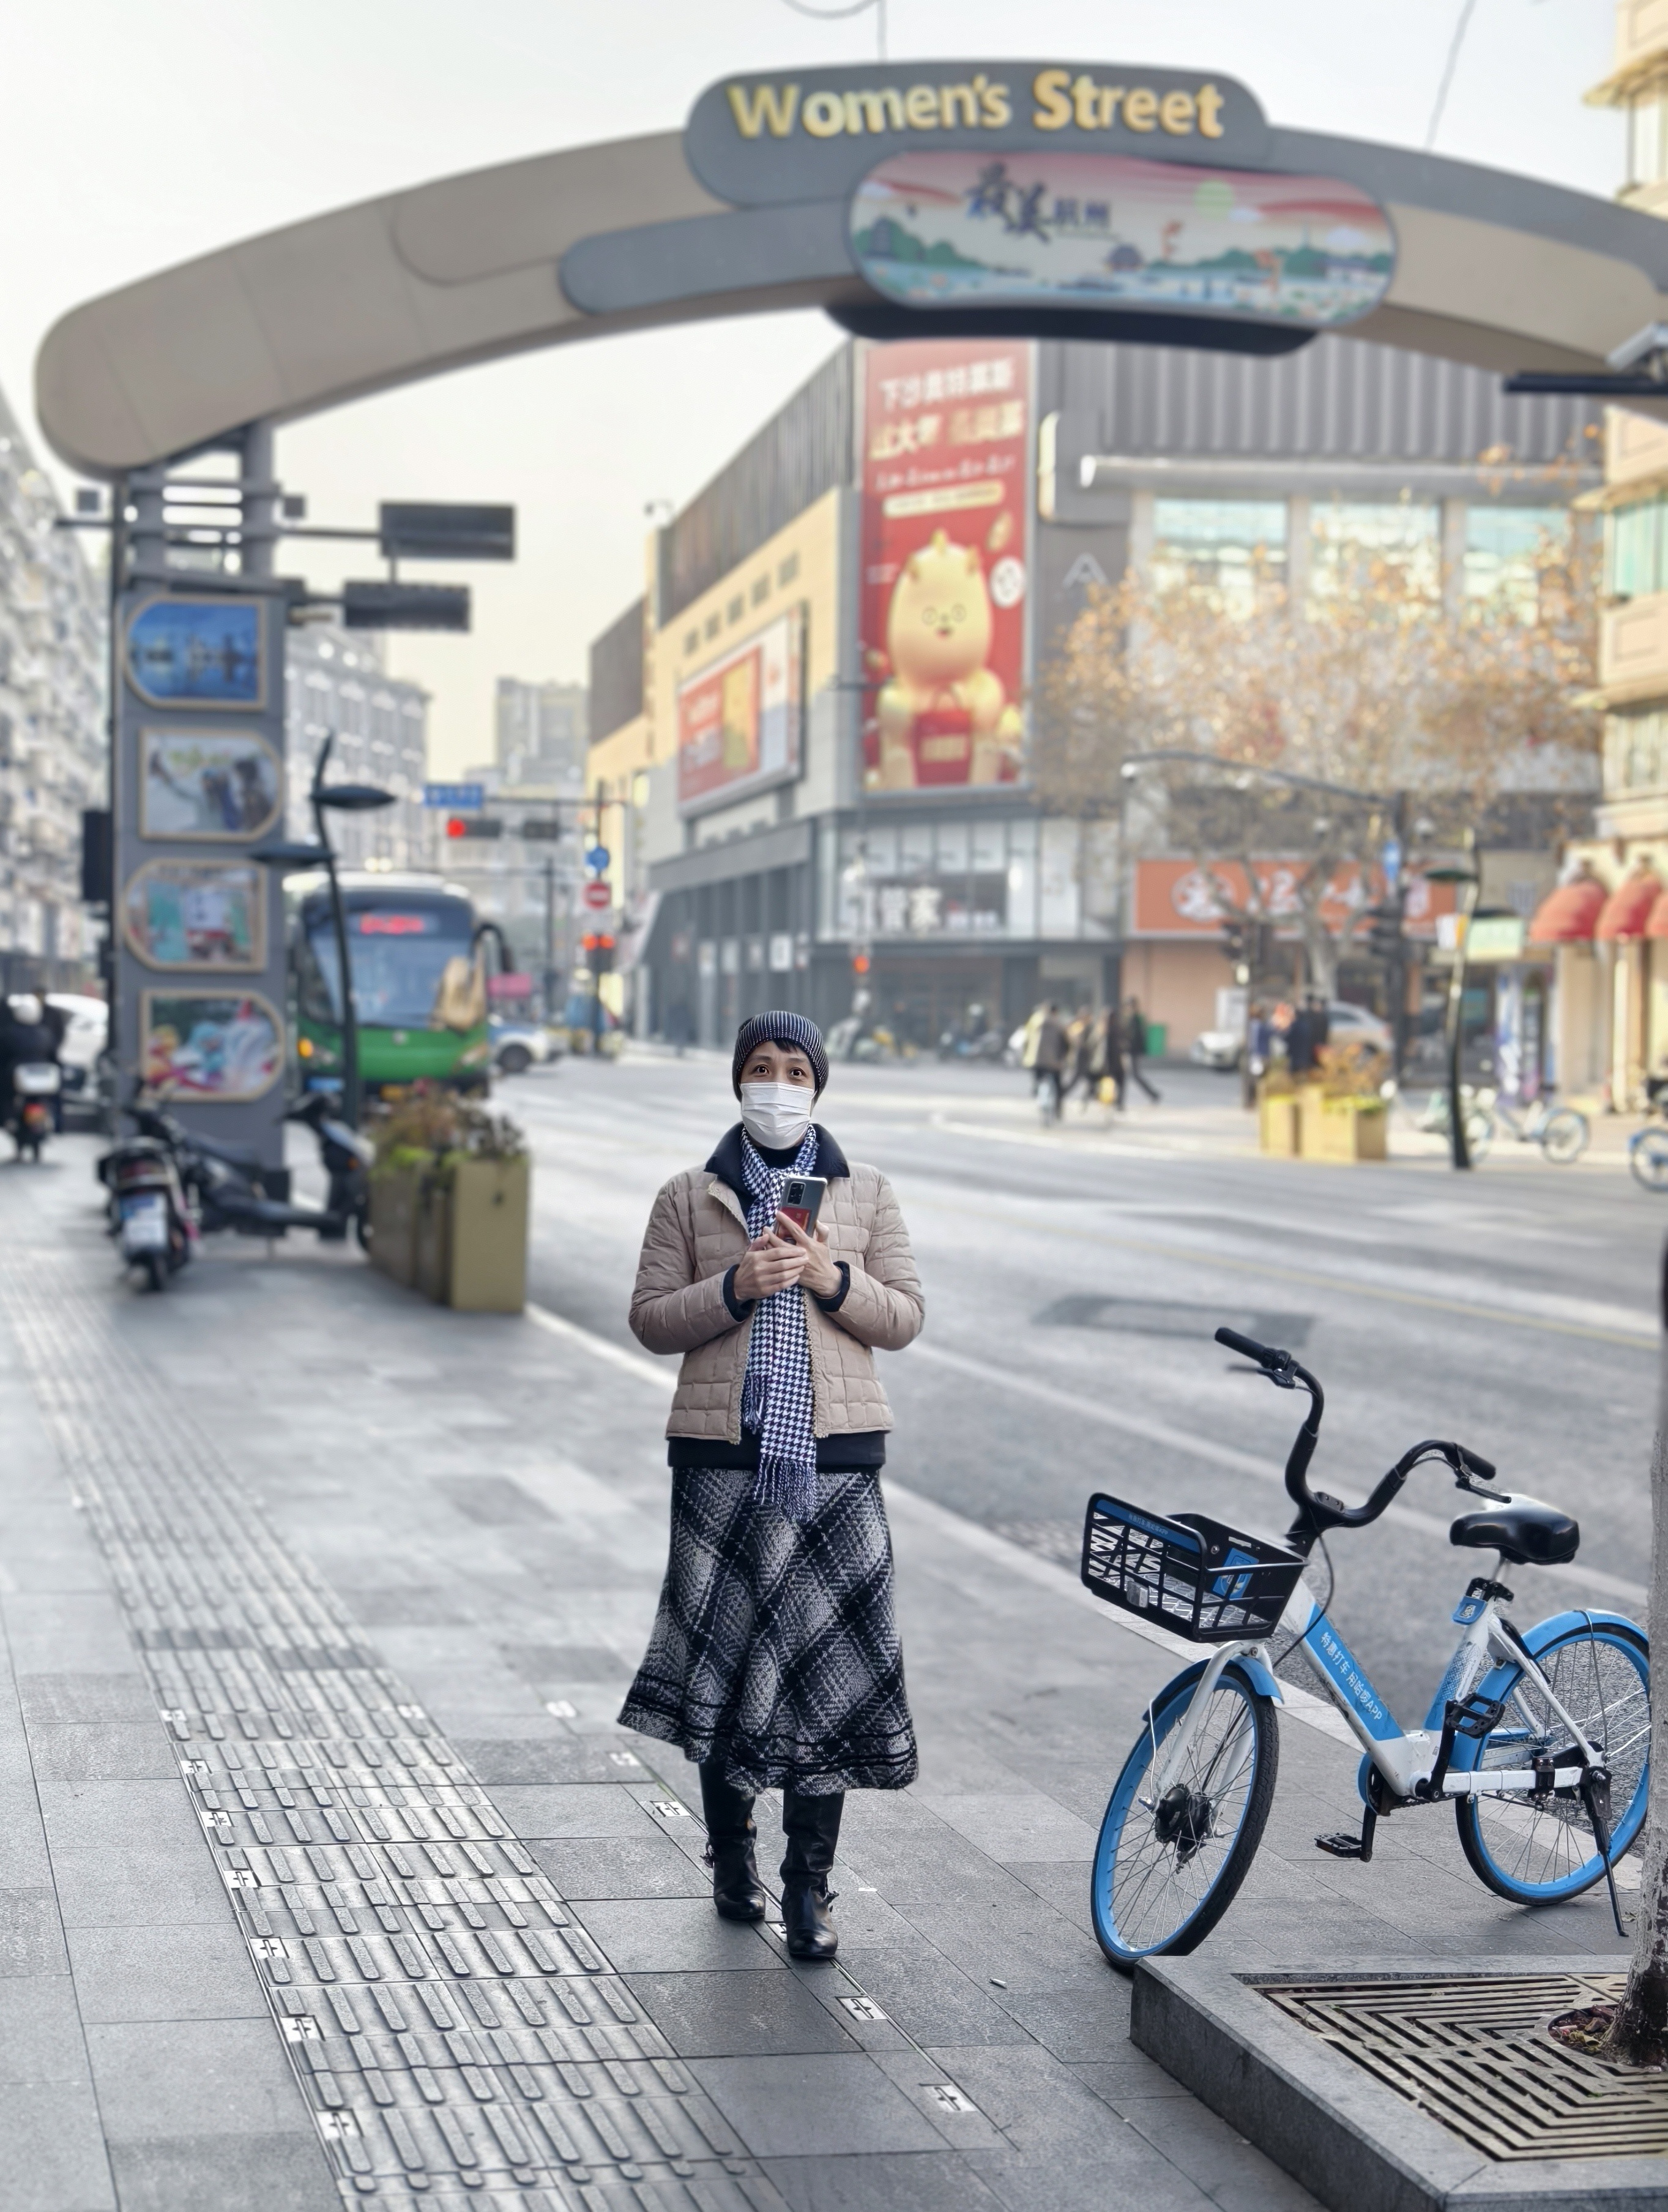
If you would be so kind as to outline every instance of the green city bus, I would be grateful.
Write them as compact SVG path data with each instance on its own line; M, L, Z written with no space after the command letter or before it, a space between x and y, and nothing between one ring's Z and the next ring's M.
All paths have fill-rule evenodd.
M410 872L344 872L341 878L357 1019L361 1085L366 1098L392 1093L423 1079L459 1088L484 1088L490 1070L485 968L472 902L464 890L435 876ZM294 878L288 886L290 987L297 1079L301 1091L339 1090L343 1080L340 975L328 881L321 873Z

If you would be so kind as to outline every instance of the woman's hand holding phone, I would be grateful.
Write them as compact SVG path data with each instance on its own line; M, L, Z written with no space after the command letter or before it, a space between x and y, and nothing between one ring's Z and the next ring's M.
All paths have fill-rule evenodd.
M792 1241L802 1260L801 1282L817 1297L833 1297L840 1287L840 1275L830 1255L826 1233L819 1229L810 1237L790 1217L778 1212L774 1232L779 1238Z
M752 1242L737 1269L733 1289L737 1300L750 1301L775 1293L799 1281L818 1297L832 1297L840 1288L840 1276L828 1253L827 1236L820 1231L808 1238L795 1223L779 1212L773 1229Z

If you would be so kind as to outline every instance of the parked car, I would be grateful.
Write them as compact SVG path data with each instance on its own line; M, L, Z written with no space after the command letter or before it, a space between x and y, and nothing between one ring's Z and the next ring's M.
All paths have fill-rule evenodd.
M66 1122L97 1115L100 1106L97 1068L108 1042L108 1009L104 1000L88 994L48 993L47 1004L66 1016L66 1029L58 1057L62 1073L62 1103Z
M1390 1024L1368 1009L1350 1002L1332 1000L1327 1006L1330 1045L1362 1043L1386 1053L1392 1049L1392 1035ZM1240 1030L1212 1030L1201 1033L1189 1049L1189 1059L1193 1064L1224 1072L1238 1069L1243 1048L1243 1035Z
M542 1064L560 1056L565 1048L565 1040L541 1024L506 1018L494 1018L489 1022L488 1032L493 1066L504 1076L524 1073L534 1064Z

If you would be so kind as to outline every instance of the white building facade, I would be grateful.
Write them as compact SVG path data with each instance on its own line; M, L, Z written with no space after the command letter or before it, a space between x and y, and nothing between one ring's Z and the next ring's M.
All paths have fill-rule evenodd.
M296 838L313 833L308 793L318 754L327 733L336 736L327 774L329 781L373 784L394 793L395 805L361 813L334 811L328 817L331 842L349 867L432 868L439 865L437 817L423 807L429 696L419 684L388 674L383 640L375 634L310 623L289 631L286 650L288 831Z
M76 532L56 527L59 504L0 396L0 987L88 988L94 979L100 927L80 902L82 812L106 805L107 769L106 692L107 623L103 592Z

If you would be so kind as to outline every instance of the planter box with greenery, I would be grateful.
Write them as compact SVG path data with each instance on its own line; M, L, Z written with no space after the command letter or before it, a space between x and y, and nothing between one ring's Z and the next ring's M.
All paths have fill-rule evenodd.
M453 1094L420 1089L390 1116L378 1133L378 1160L372 1176L372 1259L384 1273L433 1300L464 1310L519 1312L525 1303L530 1163L514 1125Z
M1258 1095L1259 1147L1264 1153L1284 1158L1299 1156L1299 1109L1296 1093L1289 1087L1277 1086L1265 1080L1259 1087Z

